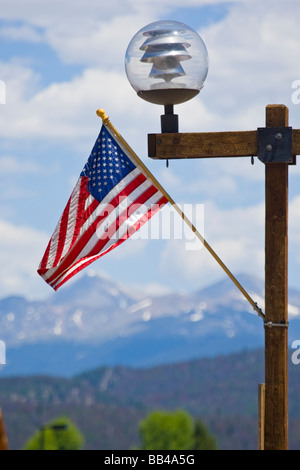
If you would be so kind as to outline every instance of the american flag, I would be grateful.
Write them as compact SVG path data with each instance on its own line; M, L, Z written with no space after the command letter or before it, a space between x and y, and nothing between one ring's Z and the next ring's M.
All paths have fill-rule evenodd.
M55 291L77 273L108 252L122 243L154 215L168 200L156 186L149 176L113 132L103 124L98 137L86 164L75 186L61 217L49 242L37 272Z

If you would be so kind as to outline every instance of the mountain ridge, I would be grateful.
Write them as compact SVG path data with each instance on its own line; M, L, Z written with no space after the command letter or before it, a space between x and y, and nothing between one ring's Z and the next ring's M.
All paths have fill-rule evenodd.
M157 364L169 363L206 356L234 352L244 348L253 349L264 345L264 330L262 321L231 280L226 279L206 288L190 293L178 292L161 295L145 295L141 292L131 292L130 289L104 277L85 275L43 301L29 301L21 297L13 296L0 300L0 339L6 343L6 364L0 367L0 377L17 374L44 373L69 376L82 370L104 364L148 367ZM290 342L300 338L300 292L290 289L290 325L289 334ZM261 280L247 275L240 275L239 280L259 306L263 308L264 287Z
M21 377L0 378L0 401L4 416L10 445L12 449L21 448L29 436L43 424L62 415L68 416L78 427L85 437L85 449L128 450L139 446L138 425L150 411L184 409L195 419L200 418L208 427L210 431L217 438L218 448L226 450L254 450L257 446L257 390L258 384L264 382L264 353L263 349L228 354L224 354L211 358L204 358L145 368L102 366L68 378L51 377L44 375ZM292 364L289 368L289 409L290 449L300 449L299 430L300 409L298 405L300 389L298 377L298 366Z

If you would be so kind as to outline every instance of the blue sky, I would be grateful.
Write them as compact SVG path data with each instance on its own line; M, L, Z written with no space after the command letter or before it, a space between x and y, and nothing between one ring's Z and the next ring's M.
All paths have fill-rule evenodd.
M113 0L106 2L98 0L75 1L59 0L2 0L0 15L0 78L6 87L6 104L0 104L0 297L15 294L37 299L52 294L51 288L37 275L36 270L47 244L97 136L101 123L95 112L98 108L103 107L115 126L174 199L181 204L205 207L201 227L207 240L235 275L244 272L264 278L264 167L256 158L253 167L249 158L233 159L171 161L168 169L163 161L152 161L147 156L147 133L160 132L160 119L163 109L139 99L127 80L124 67L125 52L131 39L139 29L154 21L165 19L180 21L195 29L205 42L209 56L209 70L203 91L193 100L175 107L181 132L252 130L265 125L265 105L280 103L289 107L290 126L300 128L300 105L295 98L293 84L300 79L300 39L299 35L300 5L299 0L240 0L230 1L187 0L183 3L176 0ZM181 289L189 291L203 287L226 276L204 248L197 251L187 250L184 240L146 239L138 238L130 240L92 265L89 271L104 274L119 282L155 293ZM300 163L290 168L289 192L290 202L289 231L289 281L291 286L300 287Z

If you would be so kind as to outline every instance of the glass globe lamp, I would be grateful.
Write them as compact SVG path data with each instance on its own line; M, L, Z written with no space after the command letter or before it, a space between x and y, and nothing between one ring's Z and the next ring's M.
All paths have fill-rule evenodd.
M125 57L125 68L128 80L138 96L147 101L156 104L165 106L165 111L167 115L173 114L173 105L185 102L196 96L202 88L208 72L208 56L205 44L199 35L191 27L176 21L165 20L152 23L144 27L133 37L128 46Z

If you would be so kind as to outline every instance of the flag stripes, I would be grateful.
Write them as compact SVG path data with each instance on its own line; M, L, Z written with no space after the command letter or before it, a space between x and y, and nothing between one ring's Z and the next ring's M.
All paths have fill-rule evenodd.
M154 215L168 200L144 173L132 157L121 145L108 129L103 126L89 159L73 191L53 234L40 264L38 272L50 286L56 290L78 272L117 246L128 238ZM103 186L105 195L100 197Z

